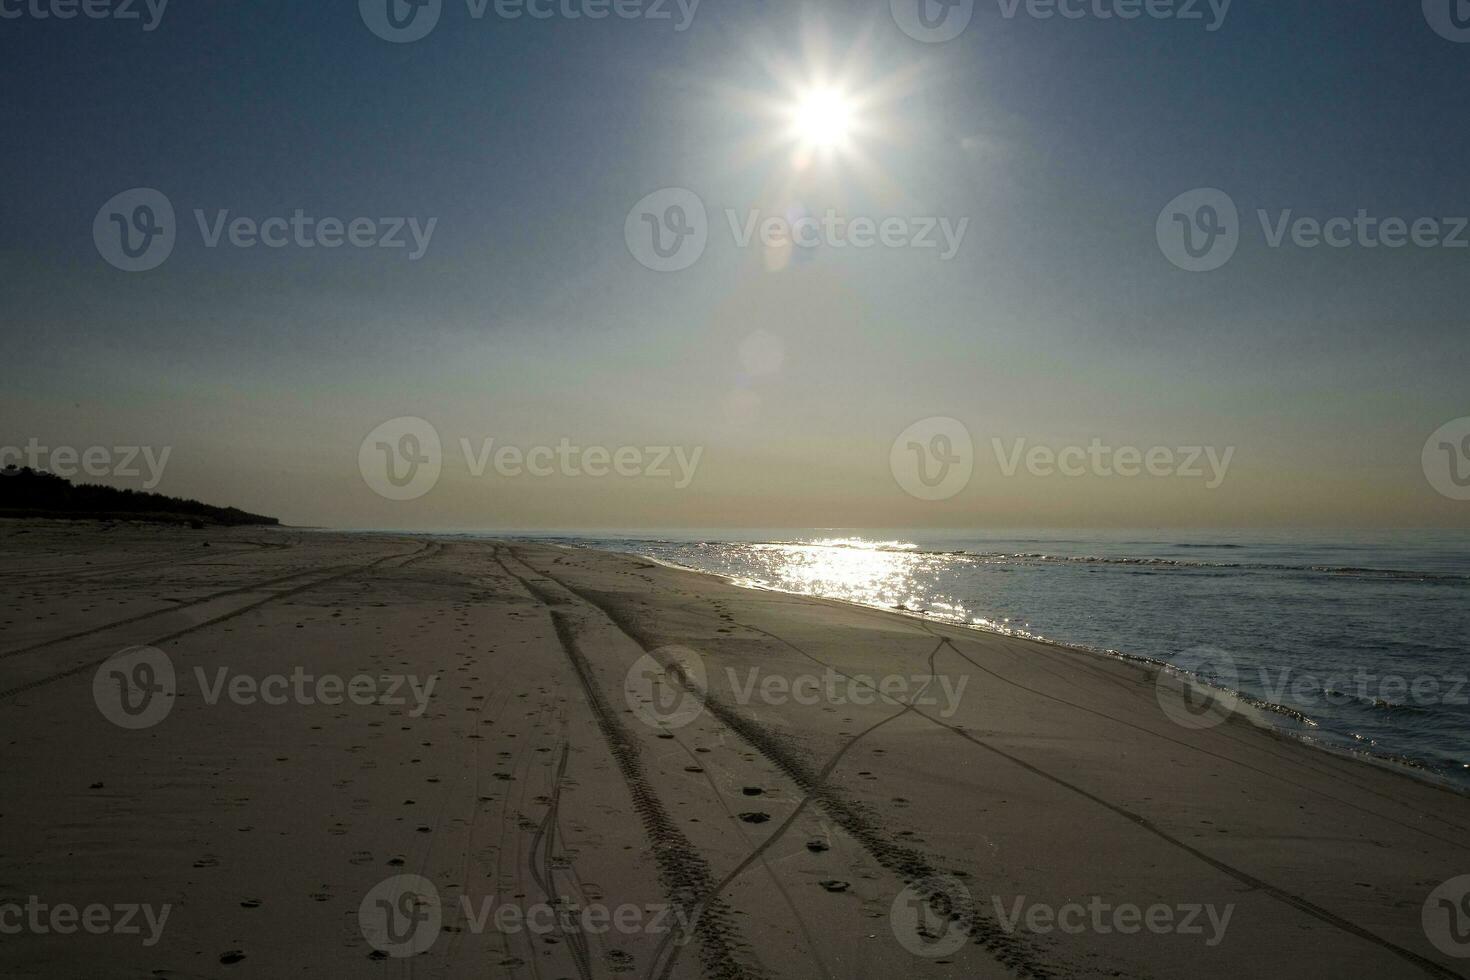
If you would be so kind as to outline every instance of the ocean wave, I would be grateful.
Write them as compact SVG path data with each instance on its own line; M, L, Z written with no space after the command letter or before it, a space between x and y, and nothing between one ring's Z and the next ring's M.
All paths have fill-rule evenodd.
M1390 701L1386 699L1323 686L1322 693L1325 697L1342 699L1344 703L1372 711L1386 711L1413 714L1432 714L1431 708L1411 703Z
M910 541L874 541L858 538L834 538L732 542L705 541L697 543L699 548L807 549L822 548L903 554L917 557L964 558L993 564L1010 563L1045 563L1194 570L1232 570L1246 572L1271 572L1356 578L1395 579L1406 581L1431 581L1453 583L1470 583L1470 575L1462 574L1361 566L1228 561L1161 557L1086 554L1072 555L1035 551L1017 552L925 549ZM1239 545L1206 545L1176 544L1181 548L1243 548Z
M830 539L796 540L782 540L751 542L753 547L810 548L817 547L866 551L932 554L940 554L944 552L929 552L919 548L916 543L900 541L874 541L858 538L834 538ZM727 546L733 543L725 542Z
M1023 561L1196 569L1313 573L1347 577L1391 578L1420 581L1470 581L1470 575L1372 567L1253 562L1221 562L1153 557L1089 555L1055 555L1044 553L976 553L974 557L985 559L998 558L1010 558Z

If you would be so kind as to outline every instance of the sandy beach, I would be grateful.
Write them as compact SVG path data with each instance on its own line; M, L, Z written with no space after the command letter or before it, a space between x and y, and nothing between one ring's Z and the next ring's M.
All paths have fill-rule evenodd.
M1469 868L1470 800L1391 769L1305 747L1233 716L1209 726L1165 711L1154 672L1143 666L868 608L751 589L621 555L514 543L250 528L194 529L11 521L0 527L6 612L1 617L0 975L7 977L684 977L1465 976L1425 925L1432 891Z

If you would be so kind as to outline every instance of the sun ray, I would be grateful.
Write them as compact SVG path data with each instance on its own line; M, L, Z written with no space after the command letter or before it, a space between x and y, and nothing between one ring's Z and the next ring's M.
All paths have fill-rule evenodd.
M767 158L784 162L795 177L817 169L838 174L848 164L860 164L854 169L871 174L875 161L871 150L906 139L901 123L893 118L893 104L913 93L919 84L918 69L909 65L880 75L875 71L871 25L848 47L836 54L830 33L817 23L803 29L798 55L781 55L778 43L753 44L749 55L768 81L761 89L721 86L716 90L721 104L752 120L758 128L738 141L730 162L747 167Z

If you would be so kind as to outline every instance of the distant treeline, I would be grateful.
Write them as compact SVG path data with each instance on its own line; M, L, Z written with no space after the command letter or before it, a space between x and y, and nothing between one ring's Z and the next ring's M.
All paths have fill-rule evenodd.
M60 476L12 465L0 470L0 518L40 517L68 519L131 520L172 523L231 525L278 525L278 519L249 513L230 507L215 507L195 500L172 497L154 493L89 484L74 484Z

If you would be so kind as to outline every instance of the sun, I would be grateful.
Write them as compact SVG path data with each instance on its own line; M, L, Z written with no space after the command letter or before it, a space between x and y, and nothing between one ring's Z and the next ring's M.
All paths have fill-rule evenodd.
M892 191L892 180L882 167L895 151L913 146L915 126L901 107L923 89L924 64L893 60L885 53L875 53L871 31L864 30L843 50L818 21L804 25L797 51L774 39L750 45L748 59L758 71L755 88L728 81L710 82L720 112L728 109L745 120L737 124L738 142L722 156L736 167L776 165L769 173L775 184L788 183L776 193L790 198L797 184L816 179Z
M855 103L852 98L837 88L828 86L814 86L800 94L791 107L791 138L802 148L817 150L831 150L843 148L849 143L857 124Z

